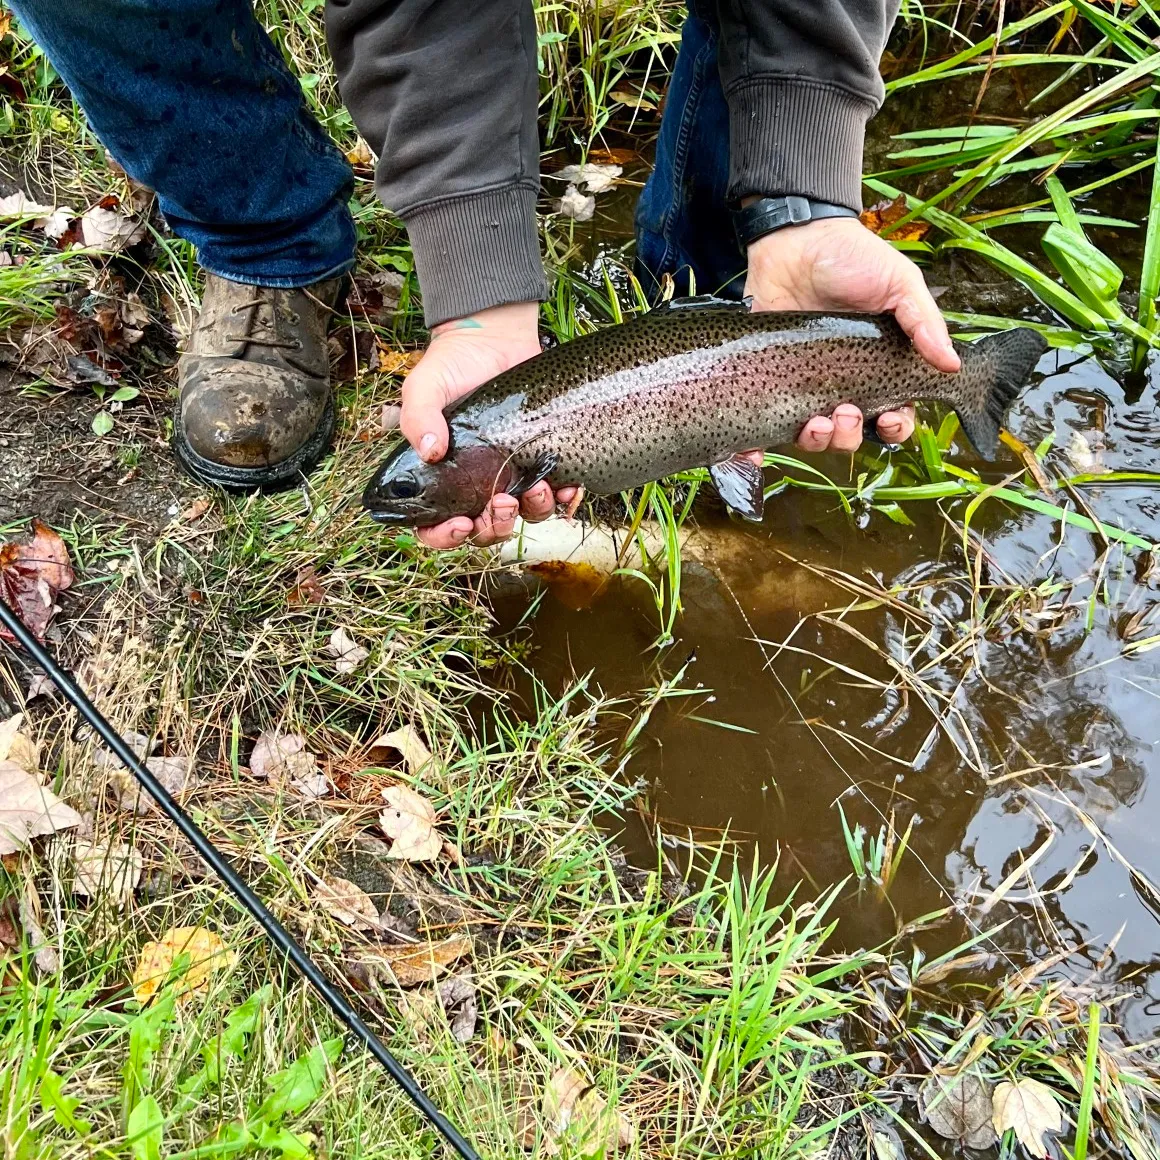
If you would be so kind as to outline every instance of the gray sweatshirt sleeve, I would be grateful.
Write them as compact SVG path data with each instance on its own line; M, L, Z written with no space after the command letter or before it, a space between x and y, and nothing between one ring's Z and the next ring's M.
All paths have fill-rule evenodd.
M327 10L327 33L338 71L340 92L361 134L380 157L375 179L381 200L403 219L411 240L428 326L502 303L545 299L548 289L540 256L535 207L539 187L538 88L535 21L530 0L330 0Z
M861 209L862 158L866 123L882 103L884 92L878 65L899 8L897 0L717 0L721 32L719 68L730 111L730 158L729 197L736 200L749 195L801 195Z

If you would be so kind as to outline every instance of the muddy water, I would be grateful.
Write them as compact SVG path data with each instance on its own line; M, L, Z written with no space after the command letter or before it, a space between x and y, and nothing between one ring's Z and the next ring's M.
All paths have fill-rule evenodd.
M994 974L1040 959L1062 945L1072 954L1058 969L1085 979L1113 945L1102 970L1134 990L1118 1014L1128 1037L1144 1041L1160 1030L1160 896L1148 884L1160 882L1160 650L1131 651L1127 645L1160 632L1160 575L1136 549L1106 551L1096 536L990 502L973 521L983 535L991 602L1011 599L1013 608L968 649L956 648L978 610L957 530L964 506L923 504L907 505L914 527L899 526L876 514L861 528L826 496L790 490L772 500L758 528L730 523L710 501L696 515L727 543L715 568L687 567L675 644L657 652L657 615L650 593L636 581L613 582L586 608L569 592L546 596L526 623L527 594L497 598L501 619L531 650L504 676L516 697L529 697L533 678L557 694L580 673L610 696L640 693L688 667L681 686L697 694L663 701L654 712L629 769L678 863L690 838L707 841L724 830L821 888L851 874L838 811L874 834L891 817L900 831L913 821L911 843L887 898L874 887L849 891L840 905L840 940L848 947L878 944L915 916L953 905L953 917L917 938L926 953L942 952L987 927L1012 919L988 944ZM1133 379L1092 357L1053 351L1040 362L1035 384L1015 409L1010 428L1029 446L1053 434L1049 464L1068 475L1067 448L1090 449L1107 469L1156 469L1160 462L1157 385L1149 371ZM944 306L1049 318L1026 294L968 255L957 255L927 271L930 284L950 287ZM1160 493L1151 487L1086 487L1082 497L1103 520L1160 540ZM892 125L961 123L975 96L943 87L893 104L894 122L878 124L870 156L883 157ZM586 243L595 270L621 255L630 198L604 200ZM1088 208L1143 222L1147 185L1128 182ZM828 568L897 593L897 606L858 607L861 598L821 573ZM1138 258L1143 231L1091 231L1131 271ZM834 456L812 461L838 480L850 475L849 459ZM993 194L1002 204L1018 204L1039 191L1011 186ZM1035 864L996 901L994 892L1033 855ZM1002 104L1018 97L999 77L990 99ZM649 848L643 824L627 835L643 858ZM1017 466L1013 460L984 475L997 481ZM906 696L899 670L922 677ZM980 468L960 445L950 460ZM1028 253L1018 234L1003 238ZM1039 587L1038 599L1015 592Z

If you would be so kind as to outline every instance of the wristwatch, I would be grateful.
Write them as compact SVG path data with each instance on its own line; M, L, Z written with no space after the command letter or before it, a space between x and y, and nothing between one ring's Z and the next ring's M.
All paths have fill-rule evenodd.
M760 238L779 229L820 219L842 217L855 218L860 215L849 207L798 196L778 196L762 198L733 212L734 231L739 245L742 250Z

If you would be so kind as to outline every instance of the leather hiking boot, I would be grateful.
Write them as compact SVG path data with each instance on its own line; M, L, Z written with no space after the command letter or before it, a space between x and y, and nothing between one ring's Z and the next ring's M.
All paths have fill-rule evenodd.
M233 282L208 273L200 314L188 349L179 362L179 398L174 426L174 450L182 466L197 479L231 490L275 490L297 484L327 452L335 427L335 406L329 383L326 329L346 279L336 278L299 289L277 289Z

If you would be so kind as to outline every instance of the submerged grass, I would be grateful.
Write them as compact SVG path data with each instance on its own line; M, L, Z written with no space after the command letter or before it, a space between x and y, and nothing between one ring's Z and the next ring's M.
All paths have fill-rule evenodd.
M814 1157L822 1153L893 1155L879 1137L892 1123L915 1153L936 1154L909 1098L930 1071L1045 1078L1069 1109L1071 1153L1157 1154L1147 1123L1160 1101L1149 1060L1106 1047L1099 1018L1115 998L1031 970L985 988L969 979L947 999L938 984L992 950L988 932L946 956L923 962L907 940L929 915L879 951L829 957L837 887L795 893L780 873L715 853L679 874L662 852L650 872L631 870L597 820L622 813L632 798L632 758L657 698L611 707L581 680L557 698L538 688L534 713L516 719L501 704L468 719L464 706L487 695L480 675L507 659L481 592L489 564L467 551L434 557L405 534L388 541L358 519L353 499L376 452L374 408L396 395L397 380L369 374L344 387L341 452L297 495L220 502L202 521L175 521L152 546L81 521L67 533L94 611L66 630L65 645L116 722L197 761L188 803L284 921L357 992L386 1040L486 1155L603 1151L609 1120L563 1129L551 1081L568 1067L629 1125L624 1149L643 1155ZM3 983L0 987L0 1130L8 1156L430 1155L439 1145L379 1072L335 1040L327 1016L155 817L118 810L104 769L65 711L39 704L28 727L44 745L43 769L56 789L88 812L89 840L133 842L146 858L143 887L124 908L108 892L79 898L71 838L4 863ZM979 36L980 9L906 4L916 58L888 82L893 93L966 75L1051 68L1027 124L971 123L912 134L871 188L907 202L937 233L913 251L923 261L954 250L973 252L1024 283L1046 307L1036 322L1056 345L1108 355L1155 346L1160 227L1152 200L1137 311L1088 235L1121 219L1087 210L1085 198L1155 164L1153 11L1058 2ZM975 566L979 507L1021 510L1100 537L1105 554L1155 547L1149 534L1101 519L1084 497L1091 484L1160 483L1152 473L1059 474L1038 447L1000 481L953 464L954 419L920 430L917 449L888 459L863 451L846 483L792 455L767 457L782 475L768 490L817 489L852 518L909 522L908 504L939 502L956 522L968 571ZM586 149L623 128L654 127L679 32L680 6L664 1L538 5L544 122L549 143ZM31 41L14 29L7 55L30 100L5 107L12 158L34 173L50 168L61 200L96 200L114 180L102 151ZM466 933L474 950L458 971L478 999L479 1026L466 1044L456 1041L430 986L414 991L373 965L388 941L354 933L318 903L313 884L328 872L358 880L423 945ZM239 959L192 1002L179 1003L173 980L151 1006L138 1005L128 984L143 944L180 925L212 928ZM427 794L463 861L441 860L423 874L399 871L372 841L382 787L397 781ZM316 5L265 0L259 11L298 72L312 106L344 149L355 146L354 127L338 102ZM656 520L667 535L664 569L639 572L655 596L661 645L673 640L681 593L679 534L705 473L694 472L623 498L628 521ZM409 250L364 177L355 196L365 264L406 276L398 315L372 330L393 351L421 340ZM1003 623L1062 615L1070 590L983 583L975 569L972 620L945 647L969 671L980 664L977 643ZM648 305L629 274L614 284L605 264L598 279L559 274L545 317L559 339ZM266 729L301 730L322 760L330 796L313 804L249 774L250 742ZM39 253L0 272L0 310L51 314L54 287L84 271L85 257ZM885 896L913 854L889 818L875 834L838 812L853 871ZM848 672L925 703L972 769L987 772L954 699L897 662L889 680ZM170 300L195 301L197 273L187 248L162 235L149 276ZM372 753L372 739L401 725L417 728L436 758L416 771ZM1054 234L1046 260L995 241L990 231L1030 225ZM323 646L343 626L370 652L355 673L338 673ZM903 595L834 576L858 600L896 607ZM1030 175L1044 195L1002 205L1007 186ZM23 699L23 673L5 671L7 699ZM1002 323L967 314L955 321L975 332ZM1080 163L1101 175L1077 185L1064 178ZM554 229L549 248L562 263L570 243ZM1068 74L1098 79L1070 98ZM858 630L836 615L825 626L850 635ZM321 604L293 596L316 582Z

